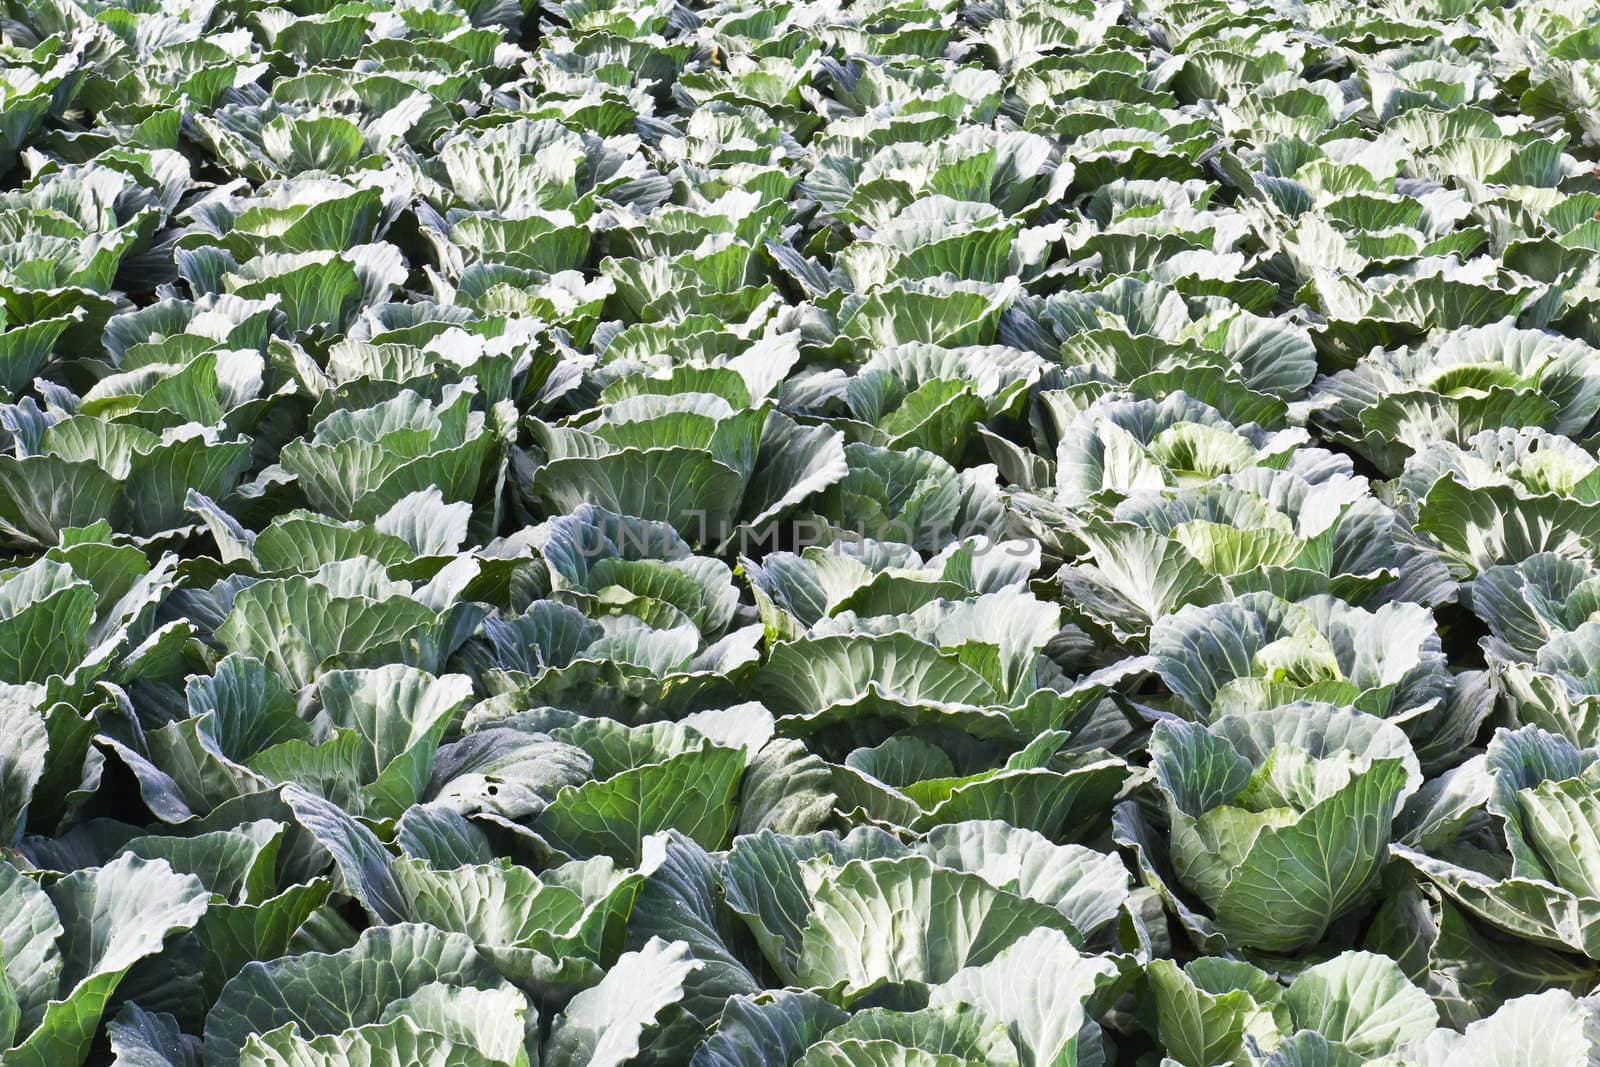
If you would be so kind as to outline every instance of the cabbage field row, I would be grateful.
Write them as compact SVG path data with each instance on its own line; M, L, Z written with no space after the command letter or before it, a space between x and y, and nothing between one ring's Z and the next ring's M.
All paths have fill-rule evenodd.
M1600 1060L1600 670L1600 9L1574 0L4 0L0 26L0 1042L4 1067L1245 1067L1570 1067Z

